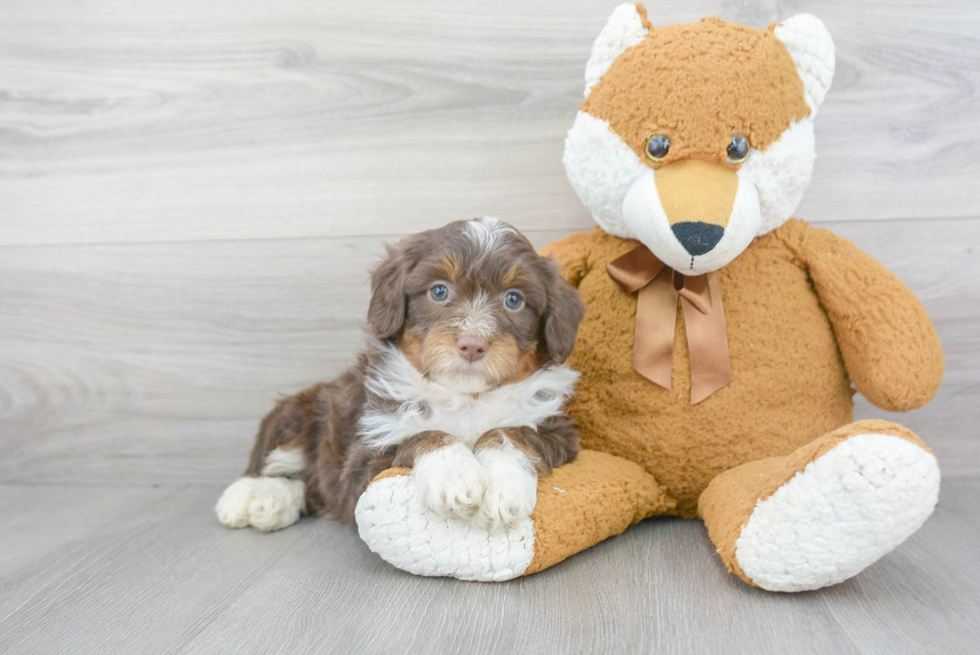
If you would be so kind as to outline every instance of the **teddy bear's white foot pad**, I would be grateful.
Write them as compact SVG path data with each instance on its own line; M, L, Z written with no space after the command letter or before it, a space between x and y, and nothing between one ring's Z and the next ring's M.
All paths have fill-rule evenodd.
M803 591L839 583L855 575L897 546L919 528L931 514L938 500L940 477L938 463L931 453L908 441L892 435L865 434L851 437L810 463L769 497L758 502L736 542L736 558L745 575L762 588L773 591Z
M252 527L264 532L282 529L296 522L305 508L305 486L302 481L281 477L243 477L230 485L221 496L215 508L219 521L227 527L236 528Z
M415 480L406 474L381 479L372 483L359 499L355 512L359 534L369 548L395 567L417 575L450 577L476 581L502 581L521 576L533 559L534 533L532 519L524 518L508 529L489 531L464 518L445 518L425 509L419 499Z

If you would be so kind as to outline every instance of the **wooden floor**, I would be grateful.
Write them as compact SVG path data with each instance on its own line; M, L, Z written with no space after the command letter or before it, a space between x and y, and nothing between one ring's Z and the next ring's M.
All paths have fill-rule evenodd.
M410 577L381 563L346 528L312 520L271 536L222 529L211 512L220 489L240 473L258 421L277 396L339 373L360 345L369 268L387 240L460 218L494 214L524 230L538 246L593 224L564 177L561 145L580 101L588 49L618 0L476 0L350 1L166 0L0 1L0 653L335 652L661 652L974 653L980 640L980 438L980 121L980 4L973 0L840 0L647 2L653 24L688 22L710 14L758 27L806 10L823 18L838 44L838 75L816 122L818 161L799 215L851 239L887 265L923 299L945 344L947 370L942 388L930 406L903 416L885 415L858 397L858 417L887 417L912 427L937 451L944 473L941 507L910 541L853 581L814 593L781 596L749 588L724 572L699 523L655 519L533 578L494 586Z
M210 511L220 488L207 486L1 485L4 544L0 562L0 653L244 653L248 652L427 653L857 653L974 653L980 640L979 543L980 537L980 481L956 480L944 483L939 510L907 543L853 580L818 592L775 594L751 588L726 572L699 522L656 518L536 576L505 583L474 583L414 577L383 564L349 529L328 520L304 520L292 528L271 534L221 529Z

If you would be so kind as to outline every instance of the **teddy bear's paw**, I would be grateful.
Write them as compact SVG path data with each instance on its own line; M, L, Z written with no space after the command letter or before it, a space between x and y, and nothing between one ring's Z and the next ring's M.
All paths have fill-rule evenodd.
M455 443L419 456L416 460L412 473L418 488L418 494L424 507L437 514L445 517L472 518L476 513L488 483L488 473L466 446L460 443Z
M359 498L355 513L359 534L369 548L395 567L416 575L452 577L464 580L485 581L501 581L518 577L524 573L533 559L535 535L532 522L528 517L518 521L508 529L489 531L464 518L443 516L425 508L419 496L419 487L410 475L396 475L375 480Z
M265 532L284 528L296 522L305 508L305 487L303 481L280 477L243 477L233 483L224 491L217 504L215 510L220 522L227 527L240 528L251 526L258 530Z
M937 503L940 479L938 463L930 452L897 436L881 434L862 434L849 438L809 464L767 498L758 502L736 542L736 558L745 575L760 587L775 591L796 591L814 589L841 582L855 575L897 546L919 528L930 515Z
M489 482L475 519L477 524L487 530L495 530L509 527L530 516L534 509L537 498L537 474L527 457L518 449L511 447L506 449L490 448L479 451L476 456L489 475Z

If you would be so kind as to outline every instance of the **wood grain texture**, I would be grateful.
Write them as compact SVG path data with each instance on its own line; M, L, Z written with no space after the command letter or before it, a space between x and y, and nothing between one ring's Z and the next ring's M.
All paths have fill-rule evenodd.
M293 393L316 381L333 377L347 366L362 343L362 327L368 299L367 272L383 249L375 237L18 247L0 248L0 423L5 427L0 444L0 480L60 482L211 482L230 479L242 469L259 420L282 393ZM948 477L980 474L980 448L975 437L980 370L978 279L969 272L980 268L980 221L948 220L844 222L830 226L888 264L920 296L933 317L947 353L947 372L938 397L926 408L904 415L890 415L859 402L858 417L888 416L915 429L936 451ZM531 231L531 238L540 246L563 233Z
M498 215L527 228L583 229L591 220L569 187L561 164L562 141L582 97L584 67L592 42L617 1L552 3L451 1L281 2L158 0L137 4L105 0L98 2L3 3L0 24L0 195L4 212L0 244L80 243L269 238L406 233L469 215ZM977 216L980 199L980 122L976 121L980 75L980 5L970 0L938 4L921 0L855 2L700 1L650 5L654 24L692 21L711 14L760 27L803 10L825 20L838 45L838 75L816 123L819 155L814 180L799 214L814 221Z
M980 634L978 482L980 460L975 426L980 418L980 240L979 5L973 0L648 2L654 24L692 21L709 14L758 27L805 10L823 18L837 42L838 75L816 123L819 156L813 180L798 215L833 229L883 261L923 299L944 341L948 371L936 401L920 411L889 417L915 429L938 452L945 478L940 507L923 529L875 567L843 585L813 593L777 596L747 587L724 571L698 522L654 519L530 579L491 586L411 577L380 562L348 529L327 521L308 521L271 536L220 528L212 514L219 487L241 471L259 419L278 396L339 373L360 346L369 268L382 251L381 241L471 215L497 215L525 230L538 246L593 224L563 175L562 143L581 98L584 66L592 42L618 0L555 2L448 0L349 2L193 0L0 2L0 653L348 652L626 652L709 653L973 652ZM858 398L858 417L884 416Z
M653 519L535 576L507 583L483 584L411 576L383 564L349 529L328 520L307 520L272 535L224 529L210 510L220 490L212 487L0 485L0 520L5 526L21 501L36 502L49 517L32 528L42 551L16 542L14 566L0 559L0 651L14 653L212 653L216 652L361 653L770 653L968 653L980 638L980 595L974 582L980 574L975 547L980 534L979 483L973 479L945 482L938 511L915 536L855 579L831 588L799 594L776 594L749 587L725 571L698 521Z

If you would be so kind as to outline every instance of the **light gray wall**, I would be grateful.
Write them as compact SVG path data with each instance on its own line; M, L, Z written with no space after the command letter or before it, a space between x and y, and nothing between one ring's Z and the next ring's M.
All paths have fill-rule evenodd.
M277 396L339 372L358 347L368 291L366 271L381 251L381 241L460 218L491 214L515 223L539 245L592 224L563 176L562 141L580 101L588 49L616 2L269 2L165 0L135 3L102 1L0 4L0 482L207 482L228 480L241 470L258 420ZM653 24L687 22L709 14L759 27L804 10L823 18L838 44L838 75L816 122L819 156L812 184L798 214L852 239L904 279L931 311L946 347L948 375L932 405L900 418L934 446L948 477L980 473L976 430L980 384L980 218L980 40L980 6L975 2L877 1L648 3ZM859 401L859 416L883 415Z

